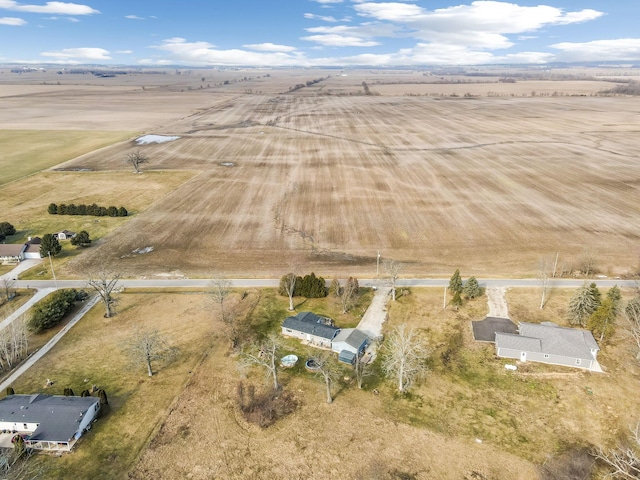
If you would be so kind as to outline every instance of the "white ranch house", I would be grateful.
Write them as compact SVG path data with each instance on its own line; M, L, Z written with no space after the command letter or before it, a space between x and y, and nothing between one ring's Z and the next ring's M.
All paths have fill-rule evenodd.
M587 330L560 327L550 322L536 324L521 322L518 327L518 334L501 333L497 332L495 336L496 354L500 357L516 359L522 362L530 361L565 366L593 371L602 371L597 361L597 355L599 348L591 332Z
M90 428L91 424L98 416L100 409L100 399L95 397L55 396L40 393L31 395L10 395L0 400L0 430L14 434L20 434L24 437L26 447L38 450L59 451L70 451L78 439Z
M323 348L331 348L331 342L338 333L340 329L331 325L330 319L319 316L311 312L300 312L295 316L291 316L285 319L282 325L282 335L298 338L306 342L311 345Z

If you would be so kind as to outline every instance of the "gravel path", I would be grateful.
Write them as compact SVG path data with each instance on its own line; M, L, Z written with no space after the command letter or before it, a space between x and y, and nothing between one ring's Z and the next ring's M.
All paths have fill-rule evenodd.
M380 287L376 292L370 305L356 328L364 332L372 339L379 338L382 334L382 326L387 317L387 308L386 306L389 300L391 291L391 287Z
M505 297L506 291L506 287L486 287L486 293L488 301L489 310L488 317L509 318L507 303Z

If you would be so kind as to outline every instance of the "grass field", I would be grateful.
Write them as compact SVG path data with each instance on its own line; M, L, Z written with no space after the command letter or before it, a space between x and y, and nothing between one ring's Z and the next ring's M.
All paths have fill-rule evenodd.
M193 177L194 173L185 171L160 172L147 172L141 175L135 175L128 171L118 172L43 172L5 186L0 197L0 211L4 212L3 221L10 221L18 231L6 241L12 243L26 241L28 236L40 236L65 229L77 232L87 230L95 243L104 243L109 241L106 236L126 224L162 198ZM47 208L50 203L97 204L103 206L125 206L131 216L127 217L103 217L60 215L51 215L47 213ZM78 249L70 245L69 241L62 241L63 251L55 260L55 268L62 267L72 258L89 249ZM37 271L34 278L48 278L48 274L40 275ZM48 269L48 265L42 264L41 269ZM28 272L22 278L31 278ZM64 272L60 268L59 275Z
M4 153L0 157L0 168L3 173L0 177L0 185L4 184L49 168L87 153L124 140L132 136L132 132L79 131L35 130L0 130L0 150Z

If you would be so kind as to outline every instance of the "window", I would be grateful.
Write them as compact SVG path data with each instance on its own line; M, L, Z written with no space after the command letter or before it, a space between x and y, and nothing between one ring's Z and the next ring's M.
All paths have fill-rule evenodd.
M26 431L28 428L27 424L25 423L24 422L23 427Z
M548 354L544 354L544 358L547 359L551 356Z
M290 329L286 329L284 330L288 333L292 333L292 330Z
M581 359L577 358L575 363L576 365L580 365L581 363Z

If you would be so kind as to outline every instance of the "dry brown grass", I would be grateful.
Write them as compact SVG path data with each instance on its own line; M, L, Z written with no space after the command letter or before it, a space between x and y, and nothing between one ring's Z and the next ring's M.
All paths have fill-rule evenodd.
M47 471L46 478L69 478L70 472L77 478L126 478L126 473L152 434L156 425L166 416L173 401L189 381L192 371L211 344L212 322L203 295L166 294L162 295L126 294L120 297L119 314L111 319L102 318L103 309L97 306L70 331L59 344L15 383L14 388L17 393L43 392L61 395L64 387L71 387L77 395L94 384L105 389L109 399L110 409L108 415L97 422L90 433L83 438L72 454L60 458L48 457L40 459ZM132 366L123 351L124 344L137 327L157 329L168 338L170 343L181 350L175 363L155 365L156 375L147 378L145 366L140 365ZM51 387L45 389L45 382L49 378L56 383Z

